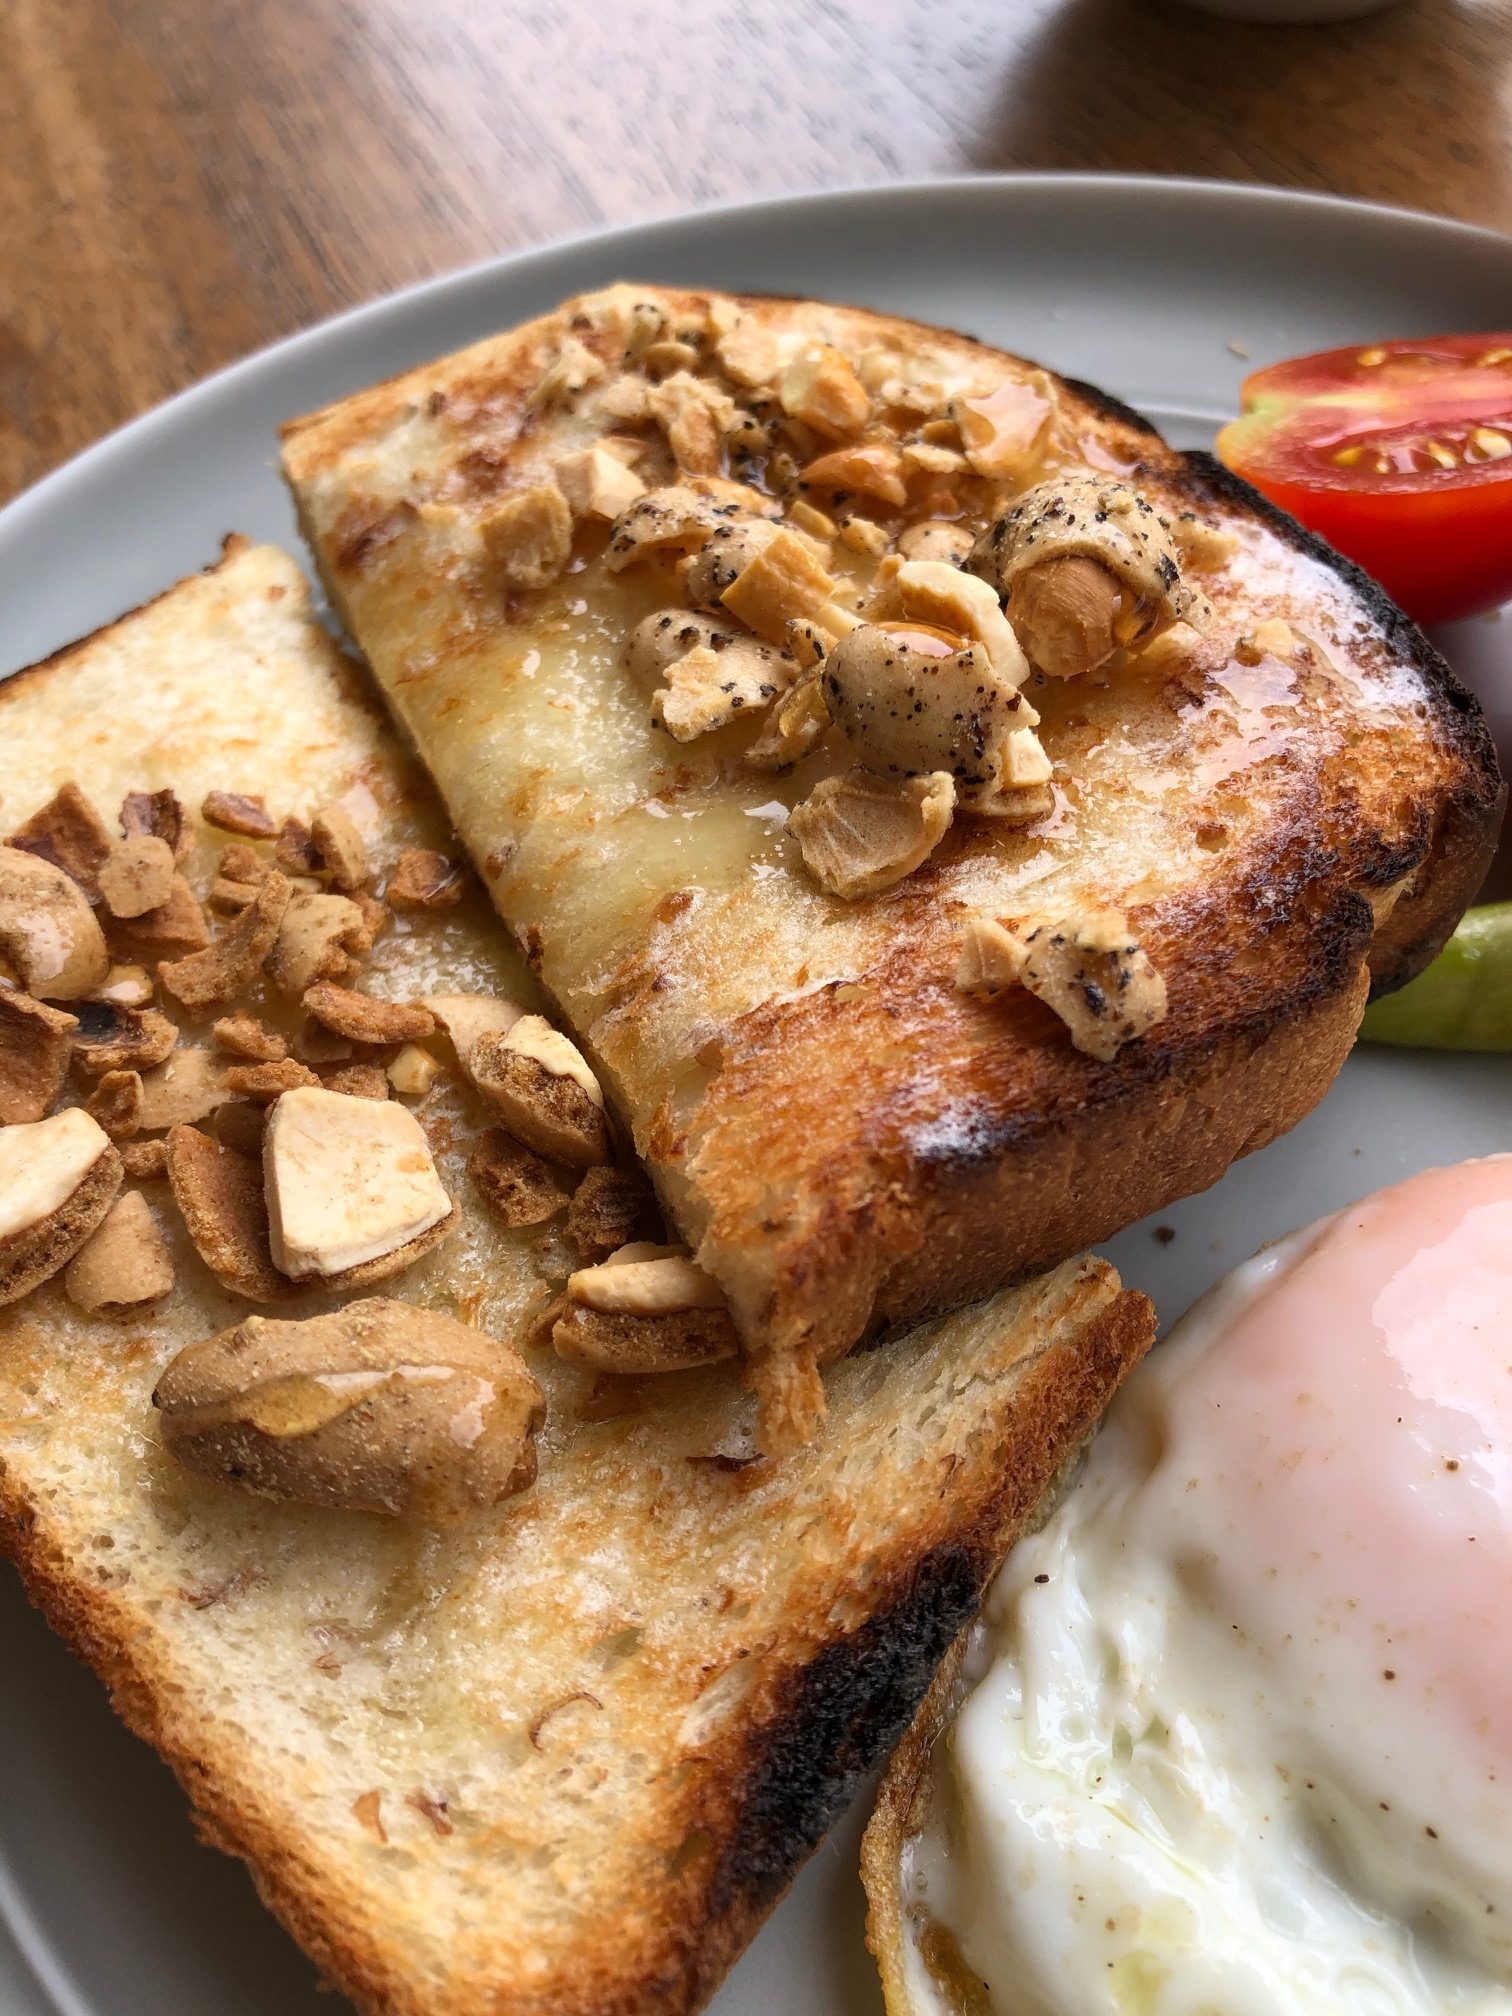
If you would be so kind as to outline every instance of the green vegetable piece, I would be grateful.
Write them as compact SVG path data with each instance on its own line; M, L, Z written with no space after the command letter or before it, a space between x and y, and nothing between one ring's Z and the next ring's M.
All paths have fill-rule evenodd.
M1512 1051L1512 901L1470 909L1437 959L1411 983L1368 1007L1359 1033L1362 1041L1408 1047L1468 1051Z

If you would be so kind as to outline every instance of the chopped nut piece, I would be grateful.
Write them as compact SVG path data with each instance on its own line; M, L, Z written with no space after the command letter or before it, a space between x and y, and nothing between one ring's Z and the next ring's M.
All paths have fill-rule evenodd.
M279 1062L288 1056L287 1040L249 1012L238 1013L218 1020L212 1025L212 1036L218 1047L239 1058L255 1062Z
M788 770L810 752L833 726L819 676L812 675L801 680L773 708L759 736L746 748L744 760L755 769L777 771Z
M632 636L627 656L630 671L641 681L666 680L653 695L653 713L676 739L684 742L724 726L740 712L762 708L786 686L792 669L778 652L739 631L688 611L664 610L645 618Z
M170 1130L166 1142L167 1171L174 1197L190 1236L205 1265L223 1289L257 1303L276 1303L296 1293L295 1286L274 1267L270 1252L261 1161L217 1143L192 1126L179 1125Z
M461 899L465 885L463 868L441 853L426 849L409 849L401 853L388 879L384 892L387 903L400 912L455 906Z
M349 1061L355 1054L355 1046L347 1039L336 1035L317 1022L307 1019L294 1034L292 1045L293 1052L300 1060L317 1066Z
M560 457L554 465L555 478L574 516L613 520L646 491L645 483L620 459L604 446L595 446Z
M783 529L750 561L723 592L723 606L769 643L780 646L786 641L788 623L795 618L818 618L831 601L835 587L834 579L818 560L812 546L802 535Z
M1199 573L1217 570L1226 564L1238 549L1239 541L1235 534L1206 522L1188 510L1178 514L1173 522L1172 531L1184 565Z
M226 1084L226 1064L210 1050L198 1048L177 1048L163 1065L142 1073L143 1103L140 1125L145 1132L159 1131L203 1118L233 1096Z
M162 1298L173 1289L175 1277L171 1256L160 1229L140 1192L130 1191L119 1197L95 1231L67 1268L63 1283L70 1300L87 1314L113 1315Z
M560 1358L613 1376L644 1376L687 1370L736 1357L740 1341L726 1309L693 1309L666 1315L609 1314L583 1305L568 1304L551 1328L551 1341Z
M263 797L212 789L201 803L201 817L209 824L219 829L258 839L272 839L277 831L277 823L267 809Z
M693 1261L685 1247L628 1242L602 1263L574 1272L568 1279L568 1294L573 1303L609 1314L646 1317L677 1314L696 1309L724 1309L726 1300L717 1283Z
M243 1155L255 1158L260 1170L263 1140L269 1108L263 1104L248 1100L229 1100L216 1109L211 1119L215 1139L224 1147Z
M741 522L753 513L744 500L713 492L712 484L702 489L680 484L649 490L615 520L605 555L609 571L617 571L666 549L683 550L699 545L719 526ZM779 507L769 506L758 515L772 516ZM767 505L755 492L747 493L756 504Z
M699 361L699 351L693 344L683 340L673 339L651 343L642 354L642 363L647 372L655 379L663 379L676 372L687 372L696 369Z
M690 600L702 609L718 610L723 595L747 566L779 535L779 527L764 518L744 517L715 527L687 563L683 579Z
M103 1219L121 1184L121 1159L100 1126L80 1108L72 1108L39 1121L0 1128L0 1305L16 1302L66 1265Z
M911 470L919 470L936 475L950 475L962 473L970 466L965 455L955 448L924 440L904 444L901 453L904 468ZM919 557L942 557L932 555Z
M141 1075L134 1069L108 1070L101 1078L84 1109L113 1141L122 1141L137 1133L142 1125L143 1083Z
M605 1260L631 1243L660 1236L660 1215L654 1192L641 1171L608 1165L591 1168L582 1176L572 1197L565 1228L566 1239L586 1264L592 1265Z
M567 335L530 395L529 403L534 408L549 409L569 405L587 388L606 376L606 368L591 349L575 336Z
M442 1069L432 1052L412 1043L406 1043L387 1067L387 1081L401 1097L418 1098L428 1093Z
M650 418L650 387L641 376L630 373L625 373L607 382L597 396L597 408L604 417L620 423L639 423Z
M91 998L122 1008L150 1006L155 996L155 987L152 979L143 966L119 964L110 966L104 979Z
M291 889L286 877L274 871L260 884L251 905L224 928L209 948L161 966L161 983L188 1009L196 1011L224 1004L249 988L279 936L285 914L291 903Z
M173 791L165 788L154 792L137 791L127 794L120 809L120 821L123 832L128 838L148 835L162 839L169 845L176 861L182 861L192 845L193 833L180 802Z
M316 811L311 822L312 839L322 867L338 890L349 892L359 888L367 881L369 866L366 845L349 812L340 803L330 803Z
M1003 616L995 593L985 581L943 561L905 560L894 577L904 616L959 633L981 645L997 678L1016 690L1029 677L1029 666L1008 619Z
M969 565L1007 601L1010 619L1033 663L1051 676L1072 676L1097 667L1088 654L1138 644L1160 627L1184 620L1202 629L1212 616L1205 596L1183 583L1169 524L1139 491L1127 484L1091 474L1058 476L1030 489L984 531L974 546ZM1072 559L1091 563L1100 573L1063 568Z
M182 873L175 877L166 903L133 919L110 919L109 939L113 952L128 958L157 961L174 954L192 954L207 947L211 939L204 913Z
M835 520L803 498L798 498L787 507L786 519L789 524L818 541L827 542L834 538L838 529Z
M484 1037L473 1050L467 1067L479 1089L497 1110L510 1134L549 1160L580 1169L609 1160L609 1139L600 1084L575 1046L541 1016L525 1015L503 1036Z
M501 997L478 994L457 995L436 995L423 997L422 1005L430 1010L452 1041L460 1066L471 1077L473 1053L485 1037L506 1035L522 1017L523 1010Z
M369 952L390 921L390 914L386 905L362 889L351 892L351 899L357 907L361 921L361 927L355 942L355 949L362 954ZM337 978L341 976L327 975L320 977Z
M176 872L173 853L168 843L154 836L145 835L116 842L99 868L97 880L100 894L111 913L118 918L135 918L162 907L170 897Z
M252 847L241 841L227 843L220 853L216 870L217 878L247 884L254 888L264 880L270 871L270 863Z
M156 1180L167 1176L166 1142L158 1137L145 1140L135 1140L122 1144L119 1150L126 1179L134 1181Z
M1294 656L1298 647L1297 635L1285 620L1271 617L1259 623L1237 640L1233 655L1241 664L1252 665L1260 663L1264 657L1271 656L1284 661Z
M291 816L285 819L279 829L274 857L276 867L292 878L316 875L322 865L311 829L302 821Z
M956 985L964 992L990 998L1020 984L1028 955L1025 945L994 917L977 915L967 918L962 937L960 957L956 972Z
M180 1353L166 1369L153 1396L167 1447L177 1460L200 1475L268 1497L324 1508L370 1512L443 1526L460 1525L530 1485L536 1473L534 1437L544 1418L544 1398L517 1351L436 1311L384 1298L370 1298L301 1322L253 1318Z
M740 410L721 387L679 370L651 389L648 402L651 415L661 424L678 470L699 474L717 474L722 458L724 437L733 431L741 418Z
M890 443L872 442L831 450L811 461L803 470L800 478L803 489L831 493L860 493L892 506L901 508L908 500L901 455Z
M485 548L504 586L511 589L541 589L558 578L571 558L573 520L566 498L553 481L512 494L491 509L479 523Z
M1053 385L1044 372L1032 371L1024 379L1008 379L991 393L952 401L949 413L958 426L966 458L979 474L993 478L1022 478L1023 473L1038 460L1055 411L1056 400Z
M126 1068L145 1070L163 1062L173 1050L179 1033L174 1024L156 1010L119 1008L108 1002L91 1001L78 1004L77 1029L73 1044L75 1060L90 1075Z
M883 777L904 778L943 772L952 775L962 809L999 817L1023 816L1006 771L1011 761L1022 766L1027 752L1010 738L1037 718L1012 681L996 671L983 644L919 623L862 626L834 646L823 671L825 698L836 725L864 766ZM924 569L936 563L906 563Z
M468 1161L468 1173L489 1211L507 1227L518 1228L547 1222L566 1209L570 1195L563 1174L498 1127L487 1129Z
M961 566L970 554L973 542L971 533L963 527L943 520L929 520L908 527L898 536L898 550L905 559L942 562L955 567Z
M828 345L816 344L808 346L784 366L777 383L778 396L785 412L821 433L839 439L858 433L870 416L870 401L863 385L845 357Z
M410 1111L395 1103L352 1098L321 1088L302 1088L285 1093L271 1113L263 1146L271 1247L276 1266L292 1278L315 1276L347 1286L364 1285L404 1268L439 1241L457 1214L438 1176L425 1135Z
M1119 647L1119 628L1130 612L1131 598L1123 582L1100 562L1083 555L1070 554L1048 559L1022 575L1013 599L1014 619L1039 670L1053 677L1073 677L1102 666Z
M358 1063L326 1068L319 1080L330 1090L350 1097L381 1101L388 1099L390 1088L386 1072L380 1064Z
M238 916L249 906L256 894L257 884L226 879L218 876L211 883L207 899L210 908L220 915Z
M109 961L102 932L83 890L66 871L47 859L8 844L0 847L0 952L16 970L26 991L41 1000L71 1000L91 993L105 977Z
M274 986L286 996L301 997L308 987L322 980L344 980L355 970L355 954L369 946L362 910L349 896L298 891L291 894L271 950L266 956L266 970Z
M1112 1061L1124 1044L1142 1035L1167 1014L1166 983L1128 929L1125 919L1114 909L1087 912L1072 923L1040 926L1024 938L1027 956L1022 976L1024 986L1045 1002L1067 1024L1075 1047L1102 1061Z
M308 1066L292 1058L231 1066L226 1069L224 1082L228 1093L270 1104L284 1093L301 1087L319 1085L322 1081Z
M955 799L954 781L947 771L890 782L858 768L839 776L824 779L791 814L788 823L810 872L826 891L849 900L884 890L912 873L928 857L950 826Z
M69 781L11 837L10 845L38 857L61 869L93 899L98 893L98 871L115 844L92 802L75 782Z
M880 558L888 549L891 540L885 529L873 521L857 515L850 515L843 520L839 529L839 541L846 549L871 558Z
M0 1125L40 1122L62 1090L71 1057L71 1035L78 1025L75 1016L49 1007L14 989L0 989Z
M436 1017L429 1008L419 1004L406 1005L387 1001L323 981L305 990L302 1004L322 1025L355 1042L378 1045L416 1041L431 1035L436 1027Z

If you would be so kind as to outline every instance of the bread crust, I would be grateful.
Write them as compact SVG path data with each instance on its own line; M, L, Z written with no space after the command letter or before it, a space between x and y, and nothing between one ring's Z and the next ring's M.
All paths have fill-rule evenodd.
M1023 998L971 1002L952 984L965 888L990 843L955 829L922 870L872 903L887 920L883 950L832 988L784 984L728 1020L698 1023L699 993L676 978L720 957L699 941L695 892L674 892L605 983L586 986L552 928L572 884L565 866L534 882L510 864L547 802L522 784L515 816L498 793L481 805L469 772L488 735L486 691L513 620L489 613L436 531L426 477L397 490L372 476L391 432L427 415L444 435L437 492L465 519L469 484L493 500L549 472L554 421L528 408L530 388L577 304L286 427L284 462L329 591L426 756L499 905L629 1118L671 1215L726 1291L748 1348L834 1359L862 1336L1046 1265L1218 1178L1233 1159L1294 1126L1324 1095L1351 1043L1366 989L1400 986L1434 956L1482 880L1505 798L1481 711L1425 639L1370 580L1206 455L1173 452L1143 417L1085 384L1055 379L1061 398L1106 454L1170 513L1192 512L1242 537L1245 572L1219 616L1335 614L1363 717L1379 705L1397 729L1345 751L1308 720L1278 759L1257 830L1174 892L1109 889L1170 986L1169 1016L1108 1066L1073 1050L1046 1010ZM744 296L740 312L773 331L829 317L840 341L1005 370L1022 361L898 317ZM418 588L418 553L446 553L447 589ZM447 722L454 709L471 707L479 741L464 747ZM660 288L675 313L694 315L708 297ZM701 1037L716 1060L694 1081L684 1062Z

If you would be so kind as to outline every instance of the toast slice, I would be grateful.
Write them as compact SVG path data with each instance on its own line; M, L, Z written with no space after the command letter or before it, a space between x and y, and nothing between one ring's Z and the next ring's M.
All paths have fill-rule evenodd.
M849 307L661 288L614 288L288 424L284 465L330 596L427 764L500 910L609 1087L680 1231L724 1288L782 1435L814 1418L812 1372L867 1334L1020 1278L1217 1179L1229 1163L1294 1125L1322 1096L1351 1044L1367 988L1399 985L1434 954L1478 883L1493 843L1501 785L1480 713L1426 642L1363 576L1203 455L1178 454L1116 401L962 337ZM957 816L922 864L878 891L843 897L817 882L789 814L884 734L831 730L805 755L804 723L756 685L813 694L802 668L856 623L919 618L902 596L903 555L961 554L1030 484L1079 477L1127 484L1171 520L1167 617L1212 605L1204 631L1171 619L1082 677L1034 677L1024 686L1053 775L1017 792L1027 816L962 816L971 749L952 745ZM1159 978L1166 1012L1109 1058L1080 1049L1041 991L958 985L968 926L1058 931L1111 913ZM690 652L652 693L669 649L639 627L667 609ZM891 800L894 818L927 849L940 806ZM756 555L754 520L781 511L783 564Z
M177 1770L208 1840L245 1859L264 1898L328 1978L372 2016L675 2016L709 1996L864 1772L897 1734L1021 1521L1150 1341L1150 1306L1090 1258L835 1369L826 1432L789 1463L754 1456L751 1405L728 1367L599 1385L534 1342L523 1347L548 1400L536 1483L462 1530L431 1531L374 1515L269 1502L193 1476L166 1452L150 1397L170 1357L249 1313L200 1263L162 1182L141 1189L173 1255L176 1285L156 1306L110 1320L84 1315L56 1278L0 1312L0 1539L41 1610L106 1683L123 1718ZM358 810L380 877L401 848L445 849L449 833L432 796L310 609L300 572L281 553L250 549L0 688L0 818L7 833L71 779L108 815L126 792L171 789L192 809L209 790L263 796L274 813L340 797ZM557 1269L549 1227L507 1230L481 1209L463 1169L482 1117L453 1072L418 1107L461 1226L383 1291L519 1341ZM397 915L373 948L362 986L391 998L479 989L528 999L529 985L480 890L452 906ZM224 836L203 831L183 866L201 891Z

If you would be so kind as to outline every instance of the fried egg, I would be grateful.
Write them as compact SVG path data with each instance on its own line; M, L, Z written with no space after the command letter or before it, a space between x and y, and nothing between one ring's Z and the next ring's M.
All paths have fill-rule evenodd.
M912 1917L940 1928L998 2016L1512 2016L1512 1154L1415 1176L1281 1242L1236 1271L1181 1322L1116 1402L1078 1483L1043 1530L1018 1546L995 1585L967 1660L968 1693L932 1760L925 1828L909 1847L903 1882ZM915 1950L918 2008L942 2007L938 1983Z

